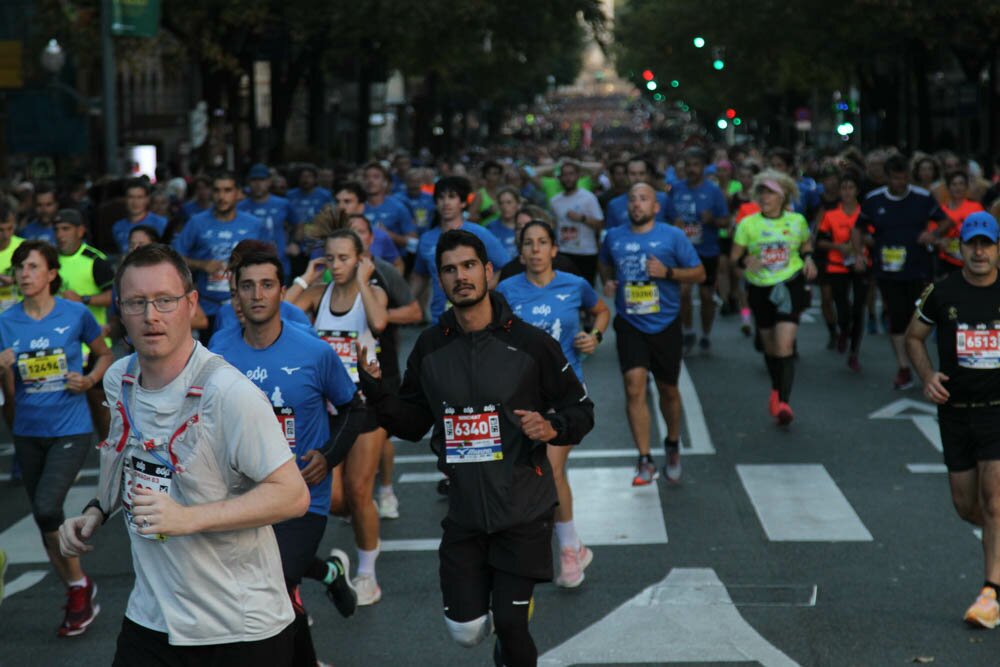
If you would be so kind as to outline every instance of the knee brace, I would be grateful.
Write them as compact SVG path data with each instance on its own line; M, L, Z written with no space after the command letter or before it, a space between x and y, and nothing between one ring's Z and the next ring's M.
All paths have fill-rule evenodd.
M492 617L489 613L476 619L466 622L457 622L445 616L445 622L449 632L453 640L463 647L470 648L476 646L492 633L493 629Z

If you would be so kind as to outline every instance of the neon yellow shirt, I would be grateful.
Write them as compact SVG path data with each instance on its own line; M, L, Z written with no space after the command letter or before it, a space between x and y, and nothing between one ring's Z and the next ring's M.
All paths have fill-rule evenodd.
M745 277L753 285L762 287L771 286L787 280L800 271L804 263L798 249L811 237L805 217L797 213L785 211L779 218L767 218L758 212L743 219L736 230L734 243L746 248L747 253L760 259L764 267L758 271L746 271Z

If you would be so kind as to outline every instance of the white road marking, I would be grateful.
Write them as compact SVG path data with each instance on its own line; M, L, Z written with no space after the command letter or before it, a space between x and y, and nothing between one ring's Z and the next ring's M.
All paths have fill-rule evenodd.
M816 464L777 464L773 465L737 465L737 471L765 531L770 541L872 541L872 536L822 465Z
M18 577L5 585L4 590L4 597L8 598L33 586L41 581L47 574L49 570L31 570L23 573Z
M630 487L633 467L611 467L577 468L570 467L569 475L574 491L574 513L577 530L584 543L590 546L666 544L668 539L658 487L655 483L644 487ZM425 551L437 549L439 538L428 539L382 540L382 551ZM400 482L424 481L423 473L407 473L401 477ZM435 480L440 476L434 472Z
M399 455L395 456L395 464L435 463L438 459L437 456L430 454L425 455Z
M446 476L439 472L434 472L432 473L405 473L399 477L398 482L401 483L417 483L428 482L435 483L444 478Z
M904 420L912 421L917 428L937 451L943 451L937 420L937 408L931 403L904 398L892 402L869 414L868 419L881 419Z
M577 664L640 664L686 662L694 663L721 662L757 662L766 667L792 667L798 665L763 637L743 619L714 570L674 568L661 582L649 587L597 622L540 657L539 667L566 667ZM622 641L629 638L644 637L643 641Z
M716 454L697 392L686 365L682 362L678 383L678 388L682 398L683 412L688 438L681 438L681 450L684 455L703 455ZM667 434L667 426L659 407L660 396L654 380L651 375L648 385L652 403L652 410L656 423L659 436L658 442L653 445L658 446L665 438Z
M906 466L909 472L917 474L934 474L947 473L948 471L945 464L933 463L911 463Z
M33 517L29 514L5 530L0 535L0 546L6 550L9 564L48 563L48 557L43 545L38 529ZM68 517L78 515L89 501L95 497L96 486L77 486L70 489L64 504L65 512Z

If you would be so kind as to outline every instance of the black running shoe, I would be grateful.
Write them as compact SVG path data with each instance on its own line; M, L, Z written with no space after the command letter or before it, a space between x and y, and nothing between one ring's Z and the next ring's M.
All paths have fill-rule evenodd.
M337 576L332 583L327 585L327 595L334 604L340 614L345 618L353 615L357 607L357 594L350 579L349 570L349 558L342 550L334 548L330 553L330 557L326 560L327 564L335 568L337 572Z

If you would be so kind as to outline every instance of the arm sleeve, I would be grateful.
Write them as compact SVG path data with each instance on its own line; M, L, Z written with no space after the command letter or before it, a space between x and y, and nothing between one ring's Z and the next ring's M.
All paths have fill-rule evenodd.
M594 426L594 406L571 366L567 361L558 343L548 335L535 335L534 340L538 341L536 351L540 375L541 394L546 404L545 408L555 411L544 415L556 431L556 436L551 444L572 445L579 443Z
M934 318L938 310L938 293L934 289L934 285L932 282L925 290L916 304L916 313L920 320L926 324L931 325L936 325Z
M350 402L340 405L336 405L337 415L330 415L330 438L319 450L326 460L328 472L344 461L361 431L365 420L366 407L359 393L355 393Z
M95 258L92 271L94 281L101 291L105 291L111 289L114 279L114 273L109 262L105 259Z
M385 392L381 384L359 367L361 386L367 398L375 407L378 424L383 427L391 434L414 442L419 441L434 423L434 417L421 384L420 375L421 363L427 347L426 333L421 336L409 357L402 384L398 396Z

